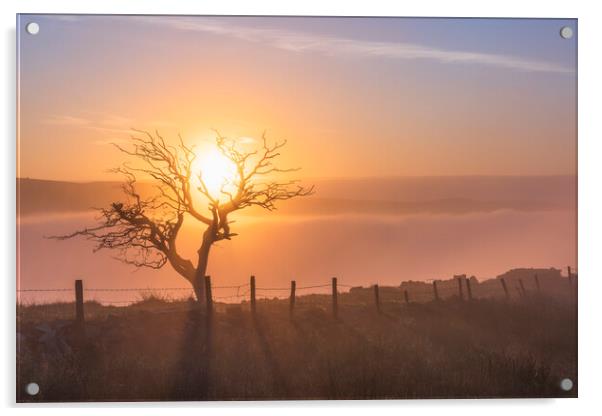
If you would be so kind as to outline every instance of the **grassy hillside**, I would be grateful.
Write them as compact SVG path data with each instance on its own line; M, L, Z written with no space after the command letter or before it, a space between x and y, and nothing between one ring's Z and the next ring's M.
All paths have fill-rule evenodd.
M191 302L166 302L152 298L128 307L117 308L88 303L84 337L80 337L72 321L60 318L73 315L74 304L56 304L20 307L18 311L18 401L176 400L349 399L508 397L576 397L577 386L569 393L560 390L559 383L565 376L577 381L576 342L576 304L571 296L555 297L533 294L509 301L497 298L462 301L455 297L436 302L406 304L384 299L380 314L371 303L358 302L352 293L340 296L339 320L332 319L328 295L299 296L294 317L290 320L287 300L260 300L254 317L247 304L218 304L211 319ZM40 394L32 399L23 393L25 384L36 381L41 387Z

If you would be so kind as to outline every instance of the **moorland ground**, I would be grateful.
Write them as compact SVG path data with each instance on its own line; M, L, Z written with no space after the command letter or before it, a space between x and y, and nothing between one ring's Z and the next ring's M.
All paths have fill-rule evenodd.
M249 400L306 399L464 398L481 397L577 397L577 320L575 298L568 296L553 296L531 293L514 299L492 298L462 300L457 296L435 301L409 304L383 299L379 313L367 297L348 294L340 295L338 319L333 319L329 295L298 296L294 316L290 318L288 299L258 300L256 314L251 313L248 303L236 304L215 303L214 313L208 318L205 309L189 301L169 301L152 297L126 307L104 306L94 302L86 302L86 321L82 332L73 320L74 303L18 306L17 401ZM33 380L40 385L40 393L32 398L25 393L25 386ZM570 392L560 390L560 380L568 377L576 382Z

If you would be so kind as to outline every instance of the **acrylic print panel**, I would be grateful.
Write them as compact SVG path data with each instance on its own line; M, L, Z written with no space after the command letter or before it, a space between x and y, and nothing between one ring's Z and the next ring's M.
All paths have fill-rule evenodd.
M208 400L577 397L576 58L577 21L569 19L475 19L67 15L19 15L18 20L18 187L17 396L18 402Z

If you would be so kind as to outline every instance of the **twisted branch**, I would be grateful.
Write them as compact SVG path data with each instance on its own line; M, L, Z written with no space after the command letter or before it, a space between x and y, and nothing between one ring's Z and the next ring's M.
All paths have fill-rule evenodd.
M122 189L125 196L124 200L99 209L98 226L79 230L67 235L50 237L59 240L82 237L95 242L94 252L104 249L116 250L118 259L133 266L159 269L168 263L180 274L192 283L195 278L195 268L190 260L182 258L177 251L177 237L187 214L207 226L203 236L203 244L209 244L236 236L230 229L229 213L254 205L272 211L279 201L313 194L314 188L301 187L296 180L283 181L269 180L274 175L297 171L299 168L287 169L277 167L274 163L286 141L269 144L264 133L262 137L262 147L253 151L243 151L234 140L227 139L216 132L216 145L222 154L236 166L236 175L221 187L220 195L212 195L200 174L197 192L207 200L206 210L201 210L197 207L191 183L196 155L193 147L187 146L179 135L176 146L168 144L160 134L134 130L138 135L131 137L131 146L127 148L117 144L113 144L118 150L137 161L137 165L126 163L112 171L123 175L125 179ZM143 197L136 187L137 175L147 176L154 180L157 194L152 197ZM232 184L234 191L227 191L226 186ZM226 196L223 202L219 196Z

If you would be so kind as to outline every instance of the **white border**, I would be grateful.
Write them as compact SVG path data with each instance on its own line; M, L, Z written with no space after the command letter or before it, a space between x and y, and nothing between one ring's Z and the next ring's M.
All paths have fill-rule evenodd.
M0 116L4 130L0 190L3 196L0 208L3 222L0 252L0 264L4 264L2 300L4 338L0 343L1 354L0 405L11 408L6 415L15 412L14 397L14 354L15 326L14 322L15 226L15 19L15 13L90 13L215 14L339 15L501 17L566 17L579 19L579 276L580 285L579 399L551 400L467 400L356 402L276 402L254 403L176 403L67 405L68 409L61 409L59 405L25 407L20 414L41 410L48 415L81 414L84 406L86 414L107 414L108 408L142 408L147 415L163 414L167 408L189 414L202 412L220 413L242 410L251 415L281 414L285 408L288 415L309 412L347 412L351 414L364 414L371 409L390 414L420 411L428 414L463 415L475 414L504 415L518 411L544 412L548 415L564 415L573 412L588 414L599 408L598 391L600 384L602 346L599 323L597 317L601 316L602 280L602 260L596 256L602 249L599 237L602 233L602 199L600 190L601 164L602 118L599 114L602 66L600 50L602 29L601 16L597 11L595 1L542 1L510 0L491 2L472 0L404 2L353 0L332 1L316 0L292 1L265 0L204 2L189 0L116 0L94 1L58 0L23 0L16 2L0 1L3 35L2 78L4 98L1 102Z

